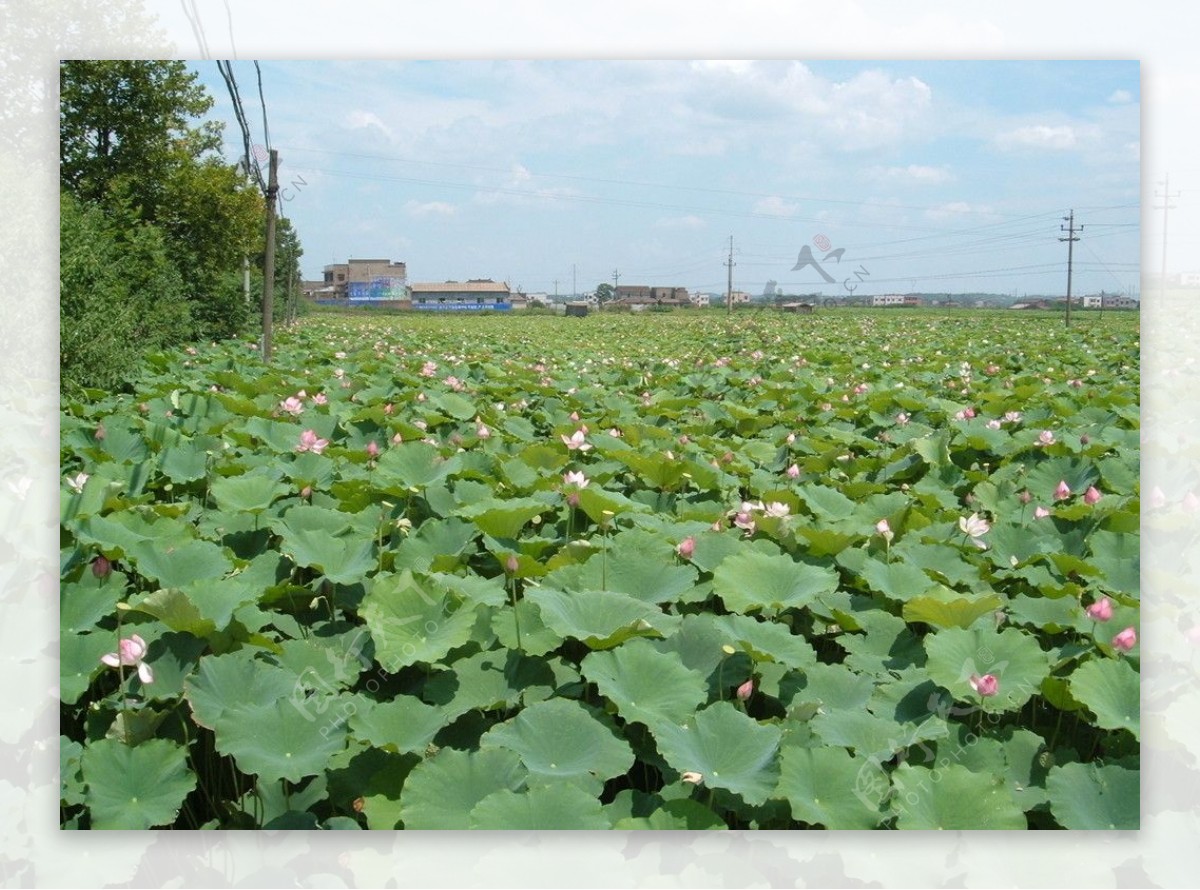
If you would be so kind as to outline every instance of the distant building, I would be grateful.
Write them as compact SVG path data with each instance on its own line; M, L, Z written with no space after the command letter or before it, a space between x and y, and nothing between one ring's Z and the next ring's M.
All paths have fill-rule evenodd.
M803 314L812 314L814 310L814 304L802 302L787 302L780 305L780 309L785 312Z
M350 259L347 263L333 264L324 267L324 284L317 290L318 302L375 302L394 303L407 300L407 276L405 263L392 261L388 259Z
M906 300L908 299L905 295L897 294L887 294L885 295L874 295L871 299L871 305L875 307L898 306L906 305Z
M710 306L710 294L693 293L689 298L693 304L698 308L706 308Z
M490 279L473 279L466 282L414 283L409 288L412 309L422 311L507 311L514 308L513 295L506 283L498 283Z

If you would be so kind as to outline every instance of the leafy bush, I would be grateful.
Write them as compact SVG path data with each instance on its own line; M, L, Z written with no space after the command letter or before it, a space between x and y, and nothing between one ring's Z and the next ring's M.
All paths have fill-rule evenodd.
M64 390L81 387L116 388L137 370L146 352L182 342L193 335L192 319L178 271L168 257L161 232L156 227L135 221L129 214L82 204L64 192L60 201L60 358L61 380Z

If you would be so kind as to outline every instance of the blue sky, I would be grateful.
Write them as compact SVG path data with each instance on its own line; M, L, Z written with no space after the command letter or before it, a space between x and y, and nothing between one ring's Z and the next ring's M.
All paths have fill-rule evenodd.
M282 212L295 222L305 248L304 275L316 279L324 265L356 256L406 261L411 282L494 278L531 292L585 292L618 273L621 284L680 285L692 290L724 292L732 236L735 288L758 294L771 279L786 293L993 292L1061 295L1066 287L1066 246L1059 226L1071 208L1084 228L1075 247L1074 293L1136 291L1139 272L1140 158L1140 70L1137 61L386 61L261 61L271 145L281 153ZM217 101L212 116L226 123L226 155L232 162L242 150L228 94L214 62L190 63ZM233 62L255 142L265 143L253 63ZM804 244L834 280L828 284L813 266L792 270ZM822 258L841 247L840 260Z

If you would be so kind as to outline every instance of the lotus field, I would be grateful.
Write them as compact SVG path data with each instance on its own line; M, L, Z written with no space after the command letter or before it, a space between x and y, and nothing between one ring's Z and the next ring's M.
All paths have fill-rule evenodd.
M764 312L558 317L311 316L280 334L269 368L247 340L157 354L137 374L134 393L63 401L61 423L61 819L63 828L473 829L1138 828L1139 808L1139 328L1135 315L1085 314L1070 328L1047 313L840 311L798 317Z

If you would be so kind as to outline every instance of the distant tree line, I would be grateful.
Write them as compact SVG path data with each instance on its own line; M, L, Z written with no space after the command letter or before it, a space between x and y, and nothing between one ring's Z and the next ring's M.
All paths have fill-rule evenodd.
M249 301L244 294L244 264L261 269L265 219L263 195L238 166L226 163L220 155L222 125L203 119L215 102L181 61L63 61L60 66L60 367L63 392L81 387L116 388L132 376L146 353L191 341L229 338L260 319L261 276L254 270ZM284 224L276 250L277 282L298 275L300 250L293 228Z

